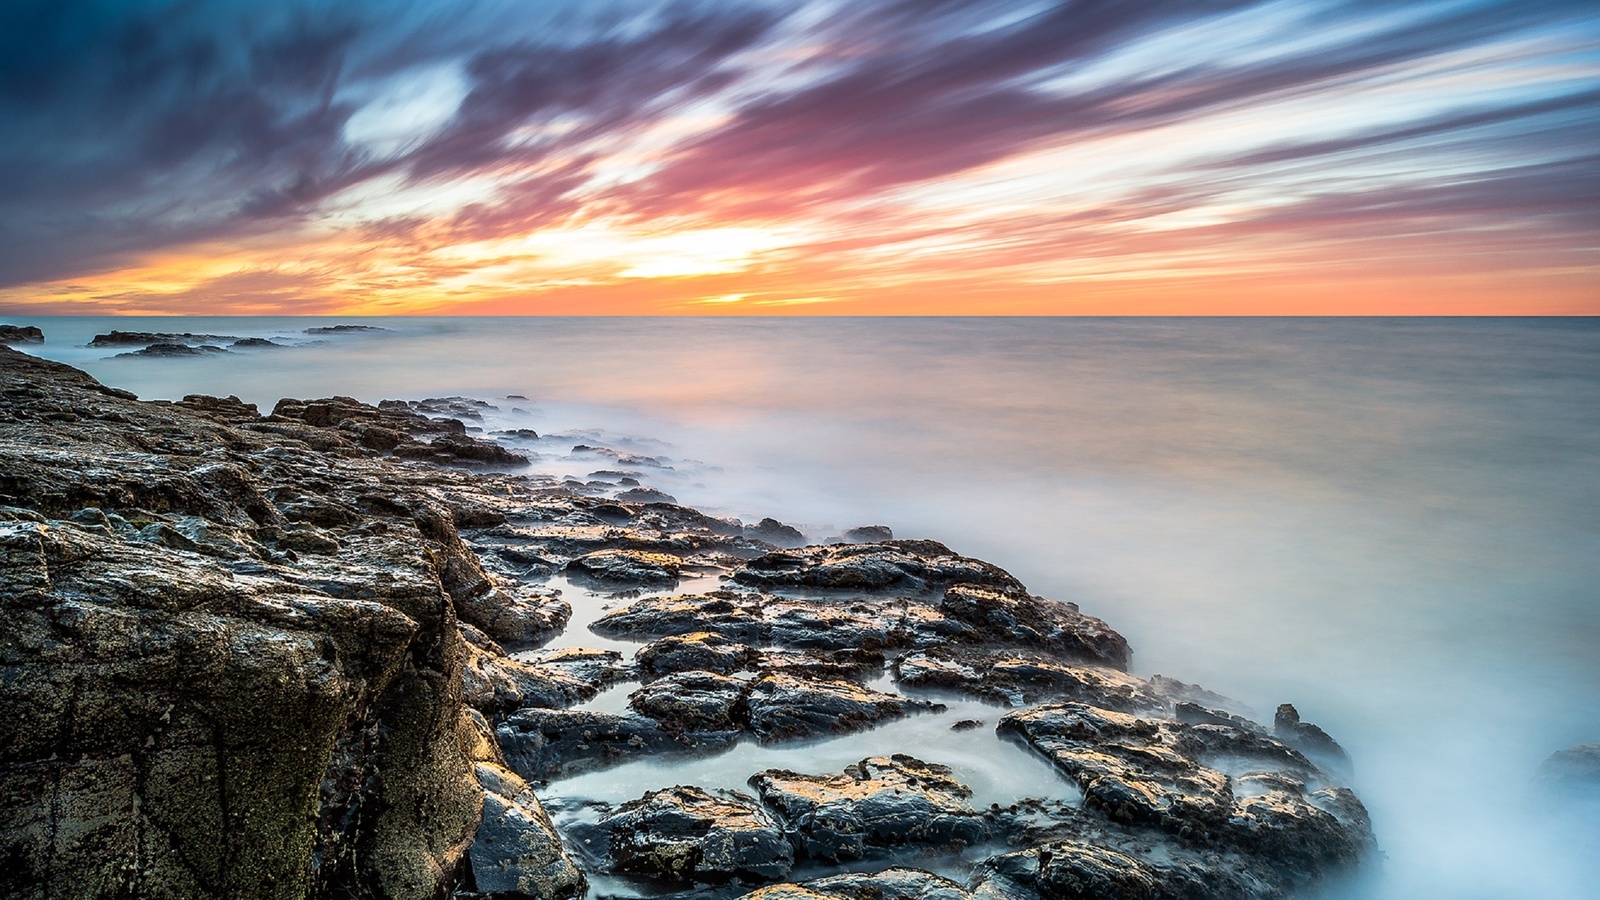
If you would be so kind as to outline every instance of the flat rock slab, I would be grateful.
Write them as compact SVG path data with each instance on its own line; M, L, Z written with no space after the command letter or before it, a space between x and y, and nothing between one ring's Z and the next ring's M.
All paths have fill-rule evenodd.
M934 541L889 541L871 544L813 546L769 553L751 560L734 573L738 583L759 587L799 587L861 591L924 591L935 585L970 583L1022 589L1021 583L1003 569L983 561L962 556Z
M945 849L975 844L989 836L989 824L970 806L971 790L955 778L948 767L927 763L910 756L897 754L891 757L873 757L847 767L841 775L808 775L785 770L767 770L749 779L763 803L777 812L793 833L796 844L804 857L831 862L872 857L906 846Z
M495 731L510 768L529 780L542 781L616 765L650 755L712 752L725 748L737 738L739 732L711 733L674 733L666 730L655 720L633 714L616 714L585 710L523 709L507 717Z
M749 796L735 792L711 793L697 787L678 786L648 793L600 819L596 827L606 838L610 868L614 871L685 881L720 883L735 877L765 881L786 877L794 862L793 848L779 823Z
M764 676L750 685L744 699L744 717L750 731L765 743L807 738L819 735L841 735L859 731L918 712L939 709L937 705L872 690L848 681L815 681L779 673Z
M608 549L586 554L570 561L567 565L567 571L598 581L626 585L662 585L675 583L682 572L683 560L677 556L665 553L623 549Z
M1142 680L1114 669L1076 665L1036 651L1018 650L993 651L948 646L910 652L897 658L892 667L897 681L903 687L951 690L1015 706L1047 700L1073 700L1104 708L1129 712L1164 712L1172 704Z

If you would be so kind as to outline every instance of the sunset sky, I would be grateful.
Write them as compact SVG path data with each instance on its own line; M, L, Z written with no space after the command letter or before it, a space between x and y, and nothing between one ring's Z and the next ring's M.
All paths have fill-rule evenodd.
M1600 314L1600 6L1590 0L1068 0L860 0L796 2L179 2L10 0L0 11L0 313L29 314L1300 314Z

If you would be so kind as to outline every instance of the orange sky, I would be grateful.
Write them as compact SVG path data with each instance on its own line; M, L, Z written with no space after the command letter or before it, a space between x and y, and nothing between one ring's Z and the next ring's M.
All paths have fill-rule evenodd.
M1600 122L1600 17L1580 4L1545 4L1536 17L1503 3L1399 4L1386 16L1354 3L1237 3L1167 14L979 1L948 14L906 19L887 1L832 19L719 5L583 29L581 15L538 39L514 37L520 19L488 19L501 42L463 43L474 22L434 3L435 43L359 14L333 38L303 22L198 76L177 77L178 38L132 61L112 22L83 37L82 66L18 112L17 120L40 135L24 189L0 197L11 252L0 254L0 312L33 314L1361 314L1600 314L1600 232L1592 139ZM157 73L136 91L95 75L138 63ZM202 17L181 26L227 50L225 22ZM105 126L81 131L74 110L111 110Z

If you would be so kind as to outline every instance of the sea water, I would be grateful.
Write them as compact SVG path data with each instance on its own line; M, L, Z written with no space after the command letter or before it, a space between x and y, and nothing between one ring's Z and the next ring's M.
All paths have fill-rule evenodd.
M148 399L230 393L268 409L279 398L348 395L364 400L464 395L491 401L484 429L530 428L541 437L517 439L541 471L583 478L606 464L569 453L580 442L628 449L664 462L641 480L687 504L748 520L773 515L819 540L859 524L888 524L899 537L931 537L1007 568L1041 595L1073 601L1125 633L1134 649L1133 671L1195 681L1252 707L1268 722L1277 703L1291 702L1348 748L1385 857L1342 894L1362 898L1588 898L1600 880L1600 809L1540 791L1532 774L1551 751L1600 739L1600 328L1597 320L961 319L116 319L83 317L13 320L43 327L49 343L28 351L69 362ZM111 328L266 337L298 345L179 359L121 358L84 344ZM768 758L742 748L715 766L685 761L681 774L709 778ZM349 322L388 330L310 337L305 328ZM897 727L928 742L932 719L914 717ZM811 770L827 771L857 747L843 743ZM974 753L952 735L948 753Z

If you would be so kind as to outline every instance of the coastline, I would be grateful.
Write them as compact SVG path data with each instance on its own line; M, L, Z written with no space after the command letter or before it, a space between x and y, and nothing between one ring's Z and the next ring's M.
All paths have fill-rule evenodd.
M45 892L59 874L166 893L319 896L355 889L418 897L453 889L574 897L596 866L695 884L779 884L798 858L893 860L906 851L958 844L994 848L954 890L1022 897L1063 890L1187 890L1204 870L1212 896L1262 896L1352 868L1373 846L1364 811L1341 782L1320 731L1286 715L1270 729L1229 713L1224 700L1179 682L1126 676L1126 641L1072 605L1035 597L1006 572L932 542L884 540L788 549L778 523L751 529L670 503L593 497L543 477L449 467L461 463L511 468L517 460L426 415L338 400L283 404L269 417L226 398L143 404L72 369L4 349L6 539L11 671L7 842L19 896ZM811 740L931 710L915 688L954 691L1013 704L998 727L1048 759L1064 778L1032 808L965 809L960 778L898 760L865 760L854 772L754 773L759 801L653 793L596 821L611 846L674 847L633 861L566 850L529 783L658 754L700 754L736 743ZM878 842L841 850L792 798L831 790L859 798L903 787L949 828L919 835L888 823ZM539 586L556 571L643 598L603 627L646 646L634 661L615 652L524 654L565 627L572 605ZM662 828L687 816L719 834L749 835L771 858L723 857ZM811 888L835 896L926 891L931 877L898 873ZM627 714L565 709L620 681L640 680ZM729 576L720 590L687 596L658 593L692 577ZM209 847L197 836L221 830L231 838ZM887 675L896 693L863 683ZM484 887L509 871L509 887Z

